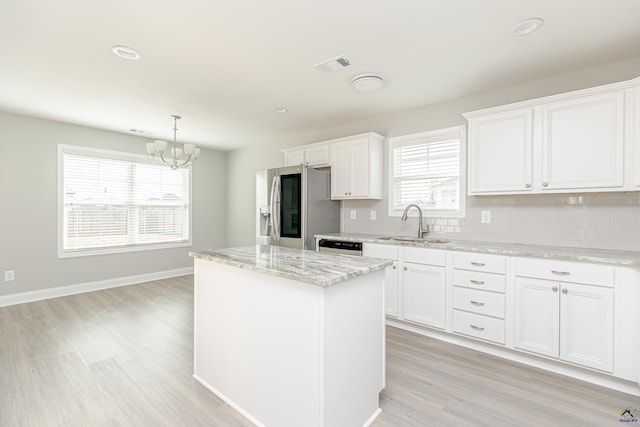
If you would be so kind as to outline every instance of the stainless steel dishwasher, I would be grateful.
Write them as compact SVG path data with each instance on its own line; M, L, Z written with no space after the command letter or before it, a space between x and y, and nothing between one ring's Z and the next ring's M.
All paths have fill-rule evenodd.
M338 240L326 239L320 239L318 243L318 250L319 252L349 255L358 256L362 256L362 242L342 241Z

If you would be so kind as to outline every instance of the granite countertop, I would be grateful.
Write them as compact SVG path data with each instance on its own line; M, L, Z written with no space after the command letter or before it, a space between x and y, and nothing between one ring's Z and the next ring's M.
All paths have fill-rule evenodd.
M313 251L288 248L276 246L257 245L252 246L210 250L188 253L191 257L294 280L320 286L328 286L379 270L391 265L392 261L381 259L321 253Z
M452 251L458 251L491 254L526 257L556 260L586 262L626 266L640 268L640 252L579 248L503 243L455 240L448 240L444 243L436 243L440 238L435 236L426 238L422 241L409 241L389 240L392 236L349 233L330 233L317 235L314 237L357 242L385 244L400 246L421 247L441 249Z

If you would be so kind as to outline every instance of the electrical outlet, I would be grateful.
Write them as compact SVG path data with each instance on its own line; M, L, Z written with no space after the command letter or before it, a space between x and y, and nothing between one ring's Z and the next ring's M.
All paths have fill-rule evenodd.
M15 280L15 273L13 270L9 270L4 272L4 280L5 282L9 282Z
M351 220L355 220L357 219L357 215L356 210L351 210L350 213L350 218Z
M481 223L486 224L492 223L491 222L491 211L481 211Z
M370 210L370 220L376 220L377 214L376 210Z

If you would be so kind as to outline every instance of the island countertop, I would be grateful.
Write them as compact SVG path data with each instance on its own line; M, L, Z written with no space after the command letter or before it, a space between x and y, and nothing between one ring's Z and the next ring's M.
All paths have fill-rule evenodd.
M383 269L392 264L392 261L382 259L342 255L320 253L313 251L288 248L276 246L256 245L251 246L209 250L189 253L190 257L232 266L320 286L330 286L352 278Z

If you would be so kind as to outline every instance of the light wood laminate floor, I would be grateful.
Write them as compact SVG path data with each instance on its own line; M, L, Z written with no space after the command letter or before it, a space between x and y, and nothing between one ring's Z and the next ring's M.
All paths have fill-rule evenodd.
M193 379L193 276L176 278L32 303L0 308L0 426L251 426L249 422ZM382 413L374 423L375 427L430 426L619 426L619 412L627 407L640 409L640 398L577 381L393 328L387 328L387 386L381 395Z

